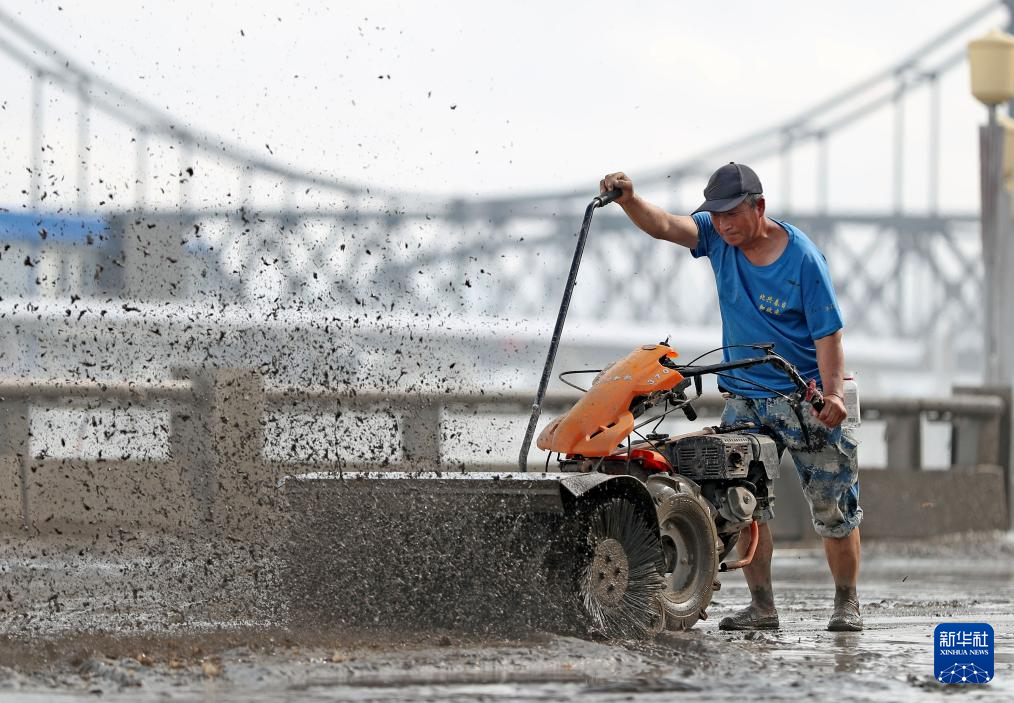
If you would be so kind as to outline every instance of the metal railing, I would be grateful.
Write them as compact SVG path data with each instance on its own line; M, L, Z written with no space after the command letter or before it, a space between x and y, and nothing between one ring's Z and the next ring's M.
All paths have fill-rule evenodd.
M38 517L33 509L34 493L45 479L33 475L36 465L47 460L32 455L30 408L79 407L82 400L140 407L171 406L168 461L146 464L173 464L187 480L163 486L168 493L187 492L185 503L198 512L196 522L214 522L216 513L245 507L232 503L227 486L272 486L279 475L305 469L369 468L379 465L364 457L343 456L332 462L269 462L264 456L266 417L292 407L365 411L394 408L400 419L400 459L384 462L384 468L410 470L446 466L442 454L442 426L447 412L466 408L475 413L522 415L530 411L530 393L420 393L410 394L317 387L269 388L255 370L205 370L180 373L181 378L145 382L13 379L0 379L0 460L17 465L18 499L2 503L9 514L16 502L19 513L0 520L30 527ZM921 436L923 420L950 423L952 430L952 452L946 463L954 467L991 467L1007 474L1009 493L1010 392L987 389L961 389L955 396L934 398L863 398L863 419L884 421L888 471L918 471L924 468ZM724 404L721 397L708 394L695 403L702 418L718 417ZM566 410L579 397L572 393L549 393L544 405L548 413ZM67 487L61 494L76 487L73 477L65 477ZM101 464L114 473L116 461L102 460ZM507 456L497 470L514 468ZM143 500L158 504L160 495L146 495ZM83 460L74 466L94 466L98 462ZM137 493L123 497L123 501L137 501ZM115 492L116 478L111 478L109 492ZM127 504L120 516L130 512Z

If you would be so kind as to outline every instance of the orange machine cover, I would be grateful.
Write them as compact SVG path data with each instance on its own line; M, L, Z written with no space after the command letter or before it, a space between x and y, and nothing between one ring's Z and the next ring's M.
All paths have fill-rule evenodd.
M677 371L662 366L658 361L662 356L674 358L679 354L665 345L646 345L637 349L599 374L589 391L564 415L553 420L538 437L537 445L540 449L589 457L609 455L632 431L635 419L629 409L634 397L660 391L670 390L683 380L683 376Z

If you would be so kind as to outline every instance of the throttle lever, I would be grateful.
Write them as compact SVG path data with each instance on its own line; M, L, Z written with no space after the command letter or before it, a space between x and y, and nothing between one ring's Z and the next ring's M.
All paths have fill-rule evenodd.
M687 396L683 390L680 390L674 394L675 398L680 402L684 403L681 408L680 408L689 421L696 421L698 416L696 410L688 400Z

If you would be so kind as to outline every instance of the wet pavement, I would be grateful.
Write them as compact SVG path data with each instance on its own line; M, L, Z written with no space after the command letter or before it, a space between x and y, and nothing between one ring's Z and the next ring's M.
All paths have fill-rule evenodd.
M306 701L539 701L579 698L587 701L738 700L830 700L912 701L929 699L1014 700L1014 541L1003 535L958 537L932 542L864 545L865 559L860 588L867 630L861 633L830 633L824 630L833 593L821 552L811 548L779 549L773 565L782 629L763 633L720 633L717 620L746 603L747 592L740 574L726 575L710 609L710 618L687 633L669 633L641 642L589 641L545 634L512 640L485 640L438 632L425 633L294 631L280 624L285 619L265 592L281 587L211 547L184 560L164 543L135 550L117 548L95 558L94 547L73 552L52 545L40 550L9 540L0 551L0 627L0 701L171 700ZM939 685L933 677L933 629L939 622L985 622L997 632L995 681L985 685ZM138 588L140 574L154 575L153 588Z

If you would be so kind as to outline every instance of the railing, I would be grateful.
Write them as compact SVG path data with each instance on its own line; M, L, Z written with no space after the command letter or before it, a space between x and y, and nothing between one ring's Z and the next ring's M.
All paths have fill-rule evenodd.
M266 388L260 374L252 370L205 370L181 373L179 378L152 382L0 379L0 461L15 472L16 492L4 491L0 521L32 528L50 512L73 522L76 516L97 520L94 515L83 515L67 497L84 489L103 496L105 508L120 522L142 525L147 519L178 524L220 524L263 502L280 475L306 469L372 468L380 465L355 457L338 457L328 462L269 462L264 458L265 418L291 407L366 412L380 408L391 409L400 417L400 458L382 463L385 468L417 469L445 467L441 439L444 413L465 408L473 412L506 415L528 414L531 394L421 393L359 392L352 389L308 388ZM941 398L863 398L863 419L884 421L889 471L918 471L923 468L921 432L923 419L949 423L952 429L951 467L991 467L1009 476L1010 420L1009 392L962 388L957 395ZM116 403L142 408L171 406L167 461L136 461L118 469L118 460L74 460L70 471L37 471L47 460L32 455L30 408L79 407L82 400L89 405ZM571 393L550 393L543 405L547 415L570 407L578 396ZM723 399L706 395L695 404L701 417L718 417ZM175 506L156 515L163 492L166 502ZM138 475L128 481L116 472L130 468ZM35 502L59 502L43 511ZM513 463L504 460L496 469L514 469Z
M310 292L347 313L366 288L385 301L410 300L414 310L516 318L546 315L546 290L555 290L572 257L574 221L580 215L551 217L540 211L519 211L495 217L478 210L466 219L444 205L425 210L351 211L300 210L154 213L125 212L99 220L62 218L35 213L33 218L0 215L0 244L10 244L13 250L0 259L0 274L12 295L61 301L68 296L175 302L221 296L236 304L264 295L298 306ZM948 212L931 216L841 212L781 212L777 215L806 231L827 257L850 335L918 340L931 349L933 331L981 327L982 257L977 214ZM652 322L658 309L677 311L682 325L715 328L717 306L710 267L674 253L663 268L642 266L669 250L636 230L624 216L607 211L600 215L582 265L582 279L597 283L574 301L572 316L578 320ZM47 227L64 233L41 240L36 232ZM344 240L349 227L362 231L355 240ZM574 212L573 203L561 203L561 213ZM37 223L27 237L24 221ZM390 243L412 241L410 248ZM921 285L928 275L935 285Z

